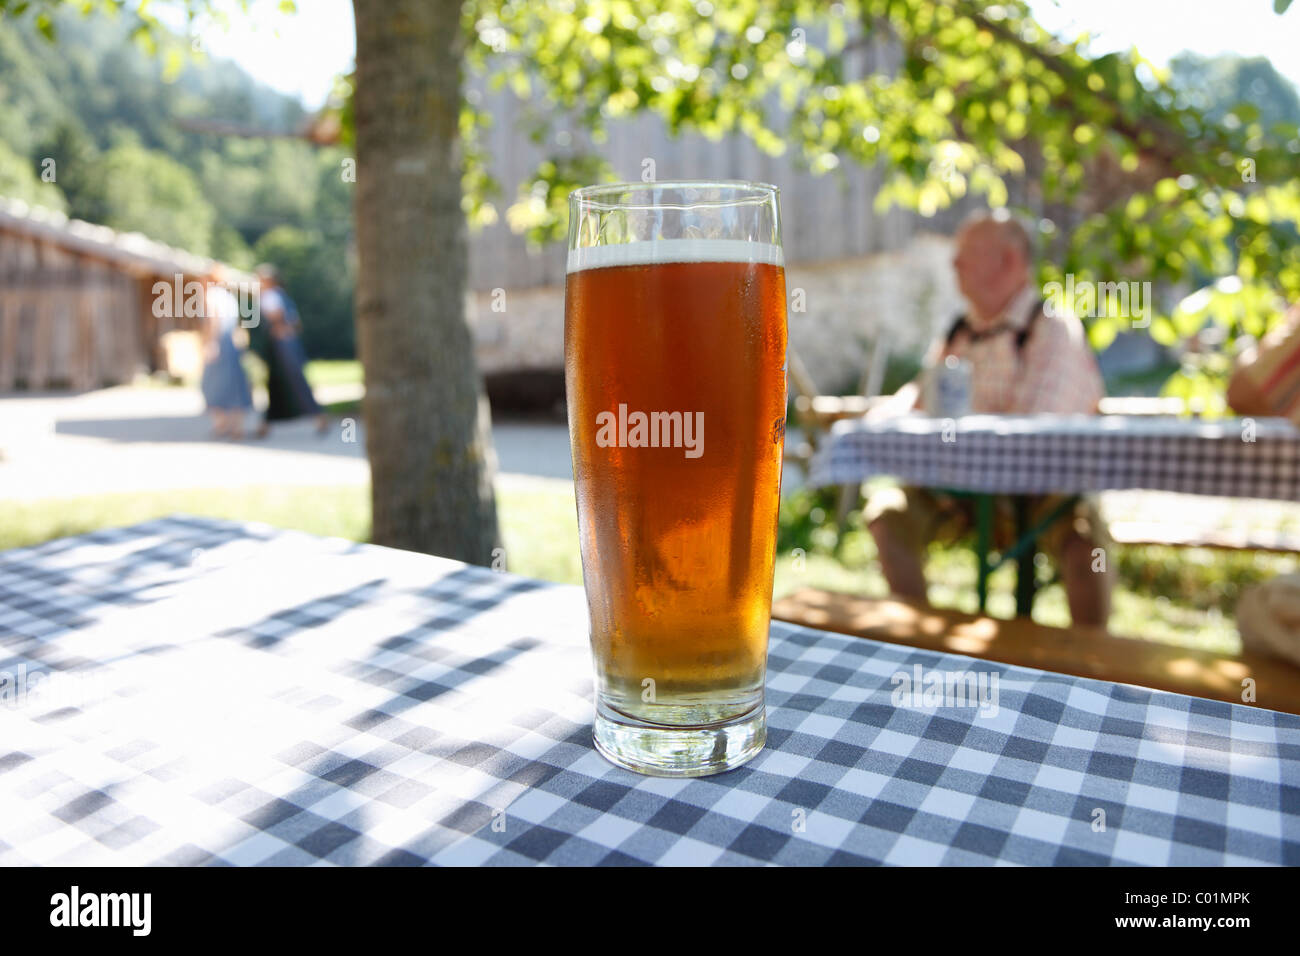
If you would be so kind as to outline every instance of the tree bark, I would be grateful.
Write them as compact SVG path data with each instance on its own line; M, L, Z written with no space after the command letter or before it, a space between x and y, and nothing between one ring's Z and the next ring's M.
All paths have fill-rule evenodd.
M372 477L373 539L378 544L443 555L478 564L490 564L499 536L492 483L495 470L488 407L465 314L467 251L458 133L463 36L460 0L354 0L357 45L355 93L356 179L355 212L359 265L356 299L358 345L365 372L364 421Z

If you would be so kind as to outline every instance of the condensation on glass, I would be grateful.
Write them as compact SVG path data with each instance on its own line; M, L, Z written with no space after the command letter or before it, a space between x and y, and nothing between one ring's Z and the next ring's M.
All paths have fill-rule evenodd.
M567 399L584 574L596 676L595 746L611 761L639 772L679 776L714 774L743 763L761 749L765 738L764 688L786 405L786 296L776 187L740 182L666 182L606 185L580 189L571 195L565 333Z

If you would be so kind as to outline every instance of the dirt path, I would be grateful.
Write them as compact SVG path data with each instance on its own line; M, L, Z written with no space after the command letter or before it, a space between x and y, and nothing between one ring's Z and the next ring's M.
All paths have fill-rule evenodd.
M368 482L363 425L335 419L326 435L317 435L311 420L275 424L267 439L238 442L213 439L200 394L192 389L124 386L73 395L53 393L11 393L0 397L0 500L21 500L155 489L271 485L332 485ZM567 431L562 423L500 423L493 429L502 475L509 481L518 476L569 483L570 471ZM356 387L317 388L322 403L357 397Z

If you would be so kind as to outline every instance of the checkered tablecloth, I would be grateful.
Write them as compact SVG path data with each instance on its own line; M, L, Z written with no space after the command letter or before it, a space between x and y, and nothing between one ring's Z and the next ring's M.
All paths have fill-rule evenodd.
M8 864L479 864L779 863L1137 864L1300 863L1300 717L894 646L780 624L773 625L768 688L770 737L766 751L740 770L694 781L642 777L608 764L591 747L592 686L583 592L436 558L251 525L178 517L0 553L0 714L0 862ZM894 698L899 678L970 671L999 680L994 709Z
M1300 430L1283 419L1233 419L1206 421L1134 416L978 416L947 419L907 416L880 421L850 420L837 423L818 449L811 464L809 483L815 486L856 483L877 475L891 475L913 485L1005 494L1084 493L1121 489L1143 489L1221 496L1300 500Z

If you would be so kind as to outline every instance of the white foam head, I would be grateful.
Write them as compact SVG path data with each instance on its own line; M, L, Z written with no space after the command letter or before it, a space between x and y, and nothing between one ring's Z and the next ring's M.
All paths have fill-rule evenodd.
M680 239L652 240L572 249L568 251L567 272L572 273L588 269L622 266L706 262L784 265L782 249L779 245L735 239L684 238Z

